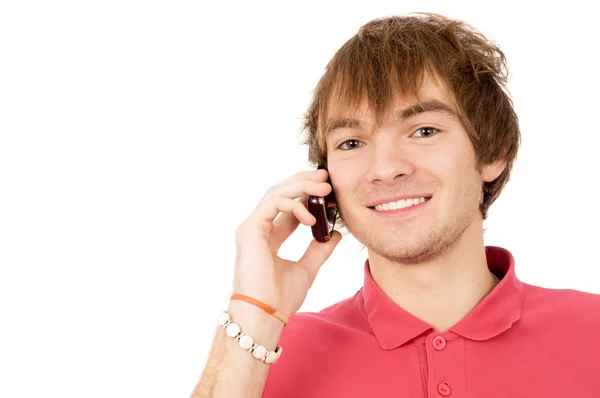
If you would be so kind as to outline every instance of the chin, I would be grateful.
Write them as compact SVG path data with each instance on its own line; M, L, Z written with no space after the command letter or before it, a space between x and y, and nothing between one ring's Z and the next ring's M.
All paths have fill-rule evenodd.
M444 223L440 221L436 223L419 222L411 225L391 224L387 223L384 228L370 229L364 228L365 222L360 222L361 218L355 217L345 222L346 229L371 252L389 261L404 264L417 264L429 262L446 255L454 247L467 226L467 223Z
M414 264L428 262L442 255L446 252L444 242L438 239L435 233L428 234L414 235L409 237L405 236L391 236L386 237L382 236L375 236L367 237L363 243L369 250L382 257L390 261L405 264Z

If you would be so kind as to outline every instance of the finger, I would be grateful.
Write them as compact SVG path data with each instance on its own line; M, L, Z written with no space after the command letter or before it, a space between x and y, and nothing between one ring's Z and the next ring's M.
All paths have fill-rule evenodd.
M318 182L327 180L328 174L327 170L323 169L315 169L317 170L303 171L299 172L283 181L286 182L291 182L303 180L308 180Z
M271 224L280 212L291 214L300 222L306 225L311 225L316 221L314 217L302 203L293 199L278 196L273 198L267 202L261 203L256 209L251 218L256 218L262 221Z
M308 226L313 225L316 221L306 207L306 197L309 195L323 197L329 194L332 189L331 185L325 182L304 181L300 181L286 185L271 188L269 192L258 205L255 212L268 221L272 222L280 212L292 213L278 222L289 225L290 235L297 226L296 222L290 216L295 216L299 221ZM292 204L291 202L281 201L282 198L291 200L300 197L305 197L303 202L296 201ZM287 210L279 210L274 206L278 203Z
M274 253L277 253L284 241L288 239L291 234L296 230L299 224L299 221L293 213L282 213L275 220L273 224L274 226L272 231L270 244ZM297 200L304 206L307 206L308 197L305 196ZM309 225L312 226L316 221L314 215Z
M320 268L323 264L330 256L334 249L340 241L342 237L341 233L338 231L334 231L329 241L324 243L313 240L302 257L297 263L306 268L310 274L313 281L316 276Z
M292 182L294 183L283 184L269 189L261 201L267 201L278 196L294 199L304 196L312 195L315 196L323 197L329 194L332 189L331 185L326 182L302 181Z
M295 174L288 178L273 186L267 191L270 192L275 190L282 186L284 186L301 181L323 182L327 181L328 173L325 169L319 169L317 170L307 171L303 171Z

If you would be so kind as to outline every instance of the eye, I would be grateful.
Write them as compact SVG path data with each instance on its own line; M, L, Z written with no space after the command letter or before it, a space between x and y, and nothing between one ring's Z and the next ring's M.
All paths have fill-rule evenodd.
M338 149L347 150L355 149L358 148L361 142L355 139L351 139L343 142L338 146ZM346 146L346 148L343 147Z
M422 138L427 138L432 136L439 132L439 130L435 128L424 126L426 127L422 127L418 128L416 133L414 134L418 135L419 133L417 132L421 131L422 132L421 135Z

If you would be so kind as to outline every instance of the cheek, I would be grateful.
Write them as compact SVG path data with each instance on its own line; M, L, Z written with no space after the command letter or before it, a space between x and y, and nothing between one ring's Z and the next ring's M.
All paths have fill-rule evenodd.
M454 145L456 146L447 147L429 159L432 168L434 168L443 181L448 181L459 184L467 182L467 176L470 176L475 170L475 164L474 153L466 149L464 145Z
M329 170L330 174L334 176L335 185L336 189L342 192L356 189L364 177L364 167L359 167L361 166L359 162L336 162L336 164L330 164Z
M424 178L432 178L436 186L434 190L440 194L440 199L442 203L451 202L459 202L471 197L476 194L478 176L469 154L464 152L453 151L454 148L446 148L443 152L437 153L433 156L428 156L426 163L421 163L420 166L423 172L430 176Z
M463 166L464 160L459 156L447 149L446 150L428 154L428 156L421 158L417 166L417 170L420 170L434 177L440 183L443 185L455 184L455 180L460 177L460 171L463 170Z
M361 192L360 181L361 175L357 173L352 173L352 171L344 168L344 173L339 173L331 172L335 177L333 187L336 198L336 201L339 205L341 207L352 202L354 196L357 192Z
M344 180L336 177L335 186L333 187L336 198L336 202L341 205L348 202L351 198L353 192L356 192L352 181Z

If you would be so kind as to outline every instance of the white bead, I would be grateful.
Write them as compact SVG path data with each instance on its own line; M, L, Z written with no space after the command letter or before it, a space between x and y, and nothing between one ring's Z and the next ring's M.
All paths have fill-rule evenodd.
M226 332L228 336L233 337L237 336L240 332L240 326L235 323L230 323L226 328Z
M242 348L247 350L248 349L254 344L252 337L251 337L247 335L243 335L239 340L239 344Z
M268 353L266 359L265 358L265 363L269 363L267 364L273 363L277 360L278 356L278 355L276 352L272 351Z
M231 319L229 314L227 312L223 311L219 316L217 319L219 325L223 326L227 321Z
M253 338L241 332L241 327L237 324L232 322L231 316L224 310L217 318L218 323L225 328L226 334L231 337L236 338L240 347L250 352L256 358L268 364L273 364L278 360L282 352L282 348L278 346L274 351L269 351L263 346L255 344Z
M274 363L277 362L281 355L283 351L283 348L279 346L277 346L275 352L277 355L276 359L272 362Z
M252 354L255 358L260 359L261 359L266 355L267 351L265 347L260 345L253 350Z

